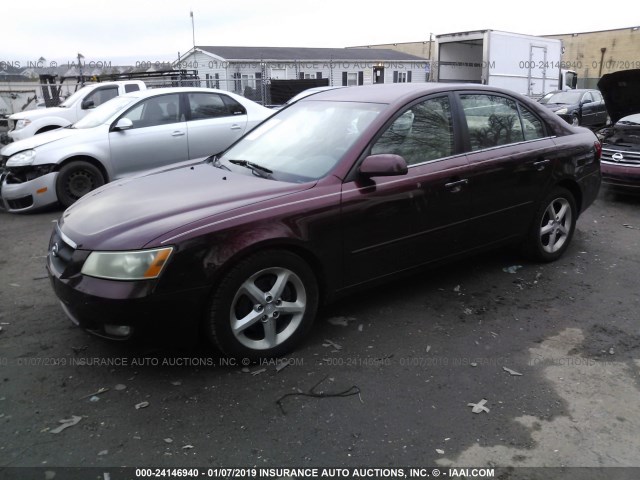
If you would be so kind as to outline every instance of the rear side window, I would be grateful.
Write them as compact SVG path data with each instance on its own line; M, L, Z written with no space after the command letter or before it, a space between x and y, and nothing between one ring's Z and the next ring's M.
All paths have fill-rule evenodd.
M521 119L522 129L525 140L534 140L539 138L543 138L546 136L544 127L542 121L538 118L528 109L521 104L519 104L520 115Z
M213 93L189 93L188 98L190 108L191 120L198 120L216 118L242 114L246 114L246 110L239 103L225 95Z
M448 97L439 97L426 100L412 106L399 116L374 144L372 148L372 154L394 154L402 156L409 165L417 164L453 155L453 128L449 101Z
M524 141L524 137L516 102L511 99L495 95L479 94L460 95L460 98L467 124L471 149L473 151Z
M140 90L140 88L138 84L125 84L125 92L127 93Z

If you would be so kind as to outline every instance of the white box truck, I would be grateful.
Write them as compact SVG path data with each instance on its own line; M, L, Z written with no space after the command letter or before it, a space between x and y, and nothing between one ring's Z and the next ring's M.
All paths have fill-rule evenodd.
M491 30L482 30L447 34L437 35L435 81L447 83L459 82L466 83L477 83L505 88L533 97L539 97L551 91L576 88L577 76L575 72L564 68L562 60L562 40Z

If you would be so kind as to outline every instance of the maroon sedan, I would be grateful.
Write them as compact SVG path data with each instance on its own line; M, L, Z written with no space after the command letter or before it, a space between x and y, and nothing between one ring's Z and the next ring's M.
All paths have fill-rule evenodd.
M218 156L111 183L91 193L65 211L51 238L47 263L54 289L67 315L80 326L107 337L126 338L139 330L164 328L171 332L202 331L224 354L252 358L278 356L290 351L309 329L320 305L336 296L407 271L506 244L519 243L530 256L544 262L559 259L571 241L578 215L594 201L600 185L600 145L592 131L569 125L552 112L522 96L504 90L473 85L397 84L339 89L318 93L283 109Z

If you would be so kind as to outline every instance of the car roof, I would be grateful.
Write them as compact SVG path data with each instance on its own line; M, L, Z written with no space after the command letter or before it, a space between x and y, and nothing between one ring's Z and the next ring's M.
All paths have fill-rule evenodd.
M122 96L137 98L145 98L159 95L175 93L217 93L230 94L231 92L216 89L200 87L164 87L160 88L153 88L145 90L130 92Z
M319 92L299 100L299 102L316 101L347 101L369 103L377 103L390 104L420 97L427 94L460 90L472 90L502 93L521 98L523 97L515 92L497 87L490 87L478 84L462 83L397 83L395 84L379 84L335 89Z

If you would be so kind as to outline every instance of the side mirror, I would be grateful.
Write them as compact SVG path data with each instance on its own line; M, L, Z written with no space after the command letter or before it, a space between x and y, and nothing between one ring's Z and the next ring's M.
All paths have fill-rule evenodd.
M90 109L95 108L95 103L93 99L84 99L81 105L82 110L83 109Z
M382 176L397 176L407 174L408 170L407 164L402 156L391 154L378 154L376 155L370 155L364 159L359 168L359 173L367 177Z
M120 131L127 130L133 127L133 124L131 120L127 118L120 118L112 128L113 131Z

